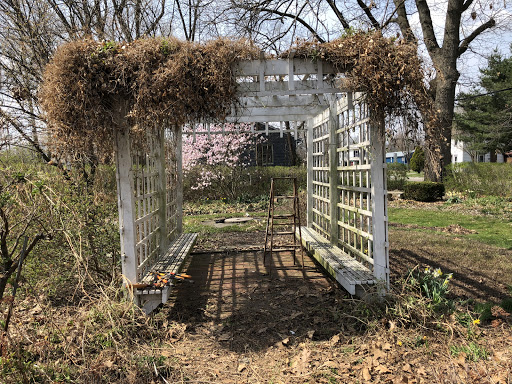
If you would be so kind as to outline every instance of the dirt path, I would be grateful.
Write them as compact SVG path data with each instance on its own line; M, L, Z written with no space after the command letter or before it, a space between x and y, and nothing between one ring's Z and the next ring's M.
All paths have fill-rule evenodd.
M217 253L195 253L185 270L195 278L195 285L183 284L174 289L170 300L158 316L165 318L169 325L169 349L162 350L162 355L168 357L167 379L177 383L421 383L510 383L512 379L512 333L510 327L477 329L473 341L488 353L488 358L474 362L464 353L452 353L468 343L467 338L454 334L437 332L417 325L399 323L387 320L385 315L373 320L371 315L378 304L355 301L317 268L311 259L306 258L304 270L294 264L290 253L281 253L275 257L271 276L263 265L263 256L261 251L222 251L223 247L233 243L233 236L237 236L238 247L257 244L261 233L217 235L200 242L199 247L216 244Z

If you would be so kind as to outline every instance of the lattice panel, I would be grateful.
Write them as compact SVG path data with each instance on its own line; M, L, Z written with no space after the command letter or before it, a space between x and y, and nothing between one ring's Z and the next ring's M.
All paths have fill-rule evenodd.
M338 103L338 108L336 137L337 141L337 188L339 196L337 216L338 216L338 246L348 254L369 267L373 264L372 206L371 201L371 165L370 128L368 111L366 105L361 101L354 101L353 105L346 100L342 103Z
M164 253L167 247L177 236L177 178L176 133L162 130L159 134L148 134L144 144L132 140L131 151L132 166L131 170L134 201L135 249L137 282L141 279ZM166 178L163 181L161 175Z
M166 177L166 221L167 239L169 243L176 239L178 235L177 231L178 225L178 206L177 202L178 186L178 169L177 152L176 150L178 146L177 132L169 130L165 132L165 161L166 165L165 169Z
M352 101L352 95L349 94L331 105L331 111L327 110L312 120L312 159L313 163L312 182L312 208L310 226L318 233L339 247L346 253L372 270L374 262L373 258L374 248L373 240L372 175L372 155L370 123L368 109L361 99ZM329 148L331 141L334 143L335 155L329 155ZM330 209L335 204L336 210ZM332 228L331 223L337 227Z
M330 214L329 165L329 153L328 155L329 143L328 114L323 113L321 120L317 126L313 127L313 204L312 208L313 214L313 220L312 224L315 230L323 236L329 239L331 222Z
M135 251L137 266L138 264L137 273L139 279L146 272L146 268L158 257L159 253L160 238L159 201L159 191L160 177L159 177L157 160L159 153L159 147L154 136L148 135L146 145L148 147L143 149L134 139L132 146L132 167L135 215Z

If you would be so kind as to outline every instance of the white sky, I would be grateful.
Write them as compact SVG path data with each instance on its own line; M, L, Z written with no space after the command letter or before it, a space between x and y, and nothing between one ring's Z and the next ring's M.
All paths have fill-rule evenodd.
M457 92L464 91L469 91L471 87L477 84L480 72L479 68L485 68L487 64L487 56L491 54L496 49L505 56L511 56L510 47L512 40L512 10L511 3L507 4L507 0L475 0L471 7L465 12L462 27L461 39L468 35L476 28L488 20L491 16L495 18L497 26L485 32L471 43L470 48L461 57L458 62L458 69L461 75L459 81ZM431 11L431 15L436 31L437 38L440 45L442 44L447 3L445 0L428 0ZM419 18L417 14L411 15L411 24L415 30L420 31ZM472 19L471 14L474 10L476 19ZM422 36L421 33L416 33L416 36Z

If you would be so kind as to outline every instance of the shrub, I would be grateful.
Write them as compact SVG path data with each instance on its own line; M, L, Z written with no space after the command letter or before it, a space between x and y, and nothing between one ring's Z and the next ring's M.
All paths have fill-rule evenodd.
M410 166L411 170L412 170L419 173L423 170L425 163L425 155L423 150L422 147L418 146L415 149L414 153L410 161Z
M240 187L245 183L244 176L248 175L246 170L250 163L251 151L254 145L266 139L251 131L250 124L226 124L221 127L214 125L214 130L224 130L226 134L209 136L199 135L195 137L189 134L183 138L183 164L185 187L198 192L210 192L214 190L221 195L217 198L227 197L233 199L238 195ZM183 130L190 132L191 128L186 126Z
M446 175L444 181L446 189L451 191L463 193L469 197L484 196L499 196L508 198L512 197L512 165L504 163L475 163L469 162L449 165L446 169Z
M407 165L400 163L388 163L387 166L387 189L390 190L396 190L394 189L403 190L407 179Z
M443 183L431 182L409 182L405 184L404 194L404 198L406 199L426 202L435 201L442 198L444 194L445 190Z
M243 169L240 174L233 196L227 192L225 182L221 179L215 180L208 189L196 190L190 188L197 184L197 180L202 178L201 171L202 167L195 168L191 170L184 175L184 197L186 201L196 201L205 199L216 200L224 198L235 199L241 202L249 202L258 199L262 196L268 196L270 189L270 180L274 177L297 177L298 188L306 190L307 170L305 167L294 167L274 166L272 167L248 167ZM292 183L278 182L276 185L275 194L282 195L293 193L293 187ZM216 166L218 172L229 174L233 169L221 166Z

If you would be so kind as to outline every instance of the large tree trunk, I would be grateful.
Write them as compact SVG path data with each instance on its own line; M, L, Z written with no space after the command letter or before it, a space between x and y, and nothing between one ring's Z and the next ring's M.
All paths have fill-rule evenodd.
M425 180L438 182L442 181L445 167L451 163L451 137L454 112L455 93L456 85L460 75L457 69L457 59L460 54L459 44L460 22L464 4L459 0L449 0L442 48L430 41L425 41L430 53L436 72L436 79L430 84L434 86L430 90L433 99L433 116L428 120L426 129ZM425 38L435 39L431 22L424 26ZM425 23L430 17L429 12L425 8L422 23ZM427 3L422 1L425 7ZM420 7L420 17L422 8Z
M461 40L460 36L462 15L472 4L472 0L448 0L442 45L439 44L431 14L430 7L427 0L415 0L423 37L423 41L436 70L436 78L431 84L430 92L434 116L428 111L424 111L425 135L425 179L431 181L442 181L444 169L451 161L451 153L450 149L455 93L455 87L459 77L457 69L457 59L466 51L473 40L486 30L495 26L496 22L492 17L475 29ZM397 22L405 39L410 42L417 41L409 22L409 14L404 1L398 0L393 0L397 10Z
M435 113L435 117L428 119L425 131L425 180L438 182L442 181L445 167L451 163L451 146L452 124L454 112L453 108L455 96L455 89L459 74L454 66L445 65L449 63L440 63L437 68L438 74L435 82L436 86L433 103Z

